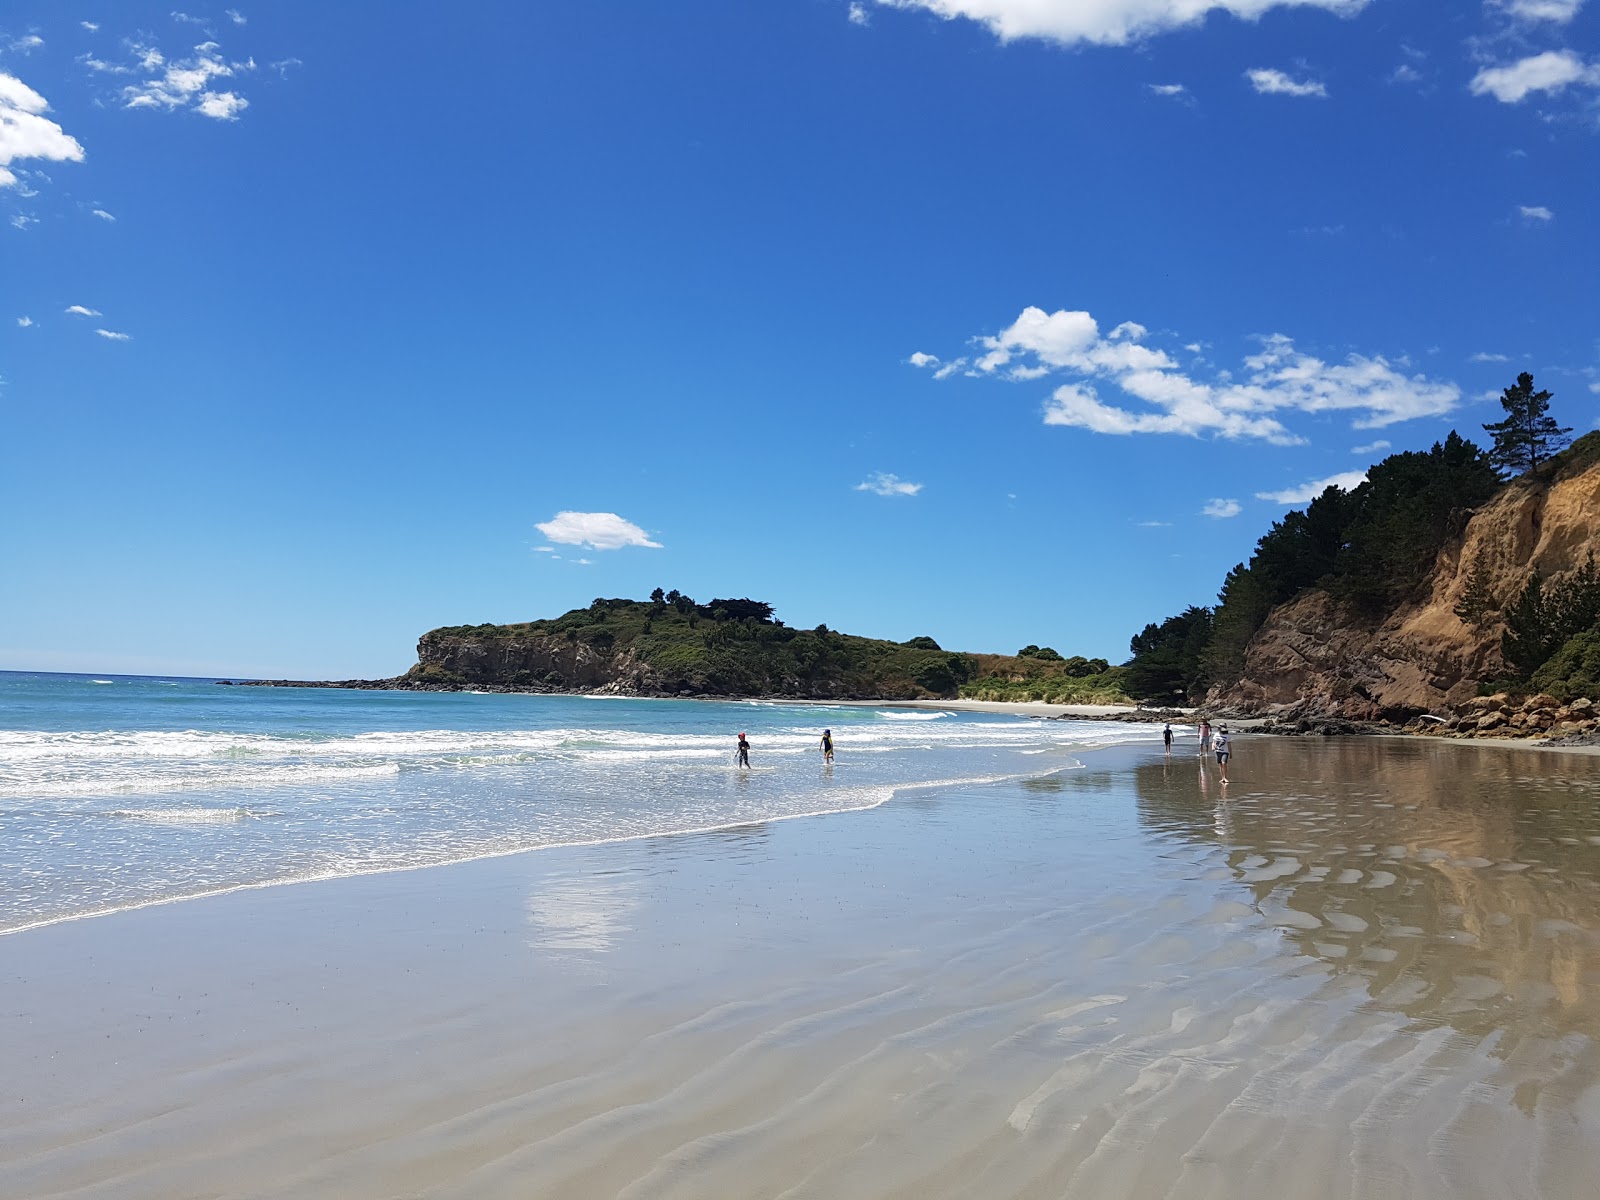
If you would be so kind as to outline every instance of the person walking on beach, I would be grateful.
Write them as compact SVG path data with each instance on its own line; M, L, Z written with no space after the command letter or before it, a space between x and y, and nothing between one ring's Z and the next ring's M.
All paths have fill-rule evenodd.
M1199 723L1200 752L1204 754L1211 746L1212 732L1208 719L1202 717Z
M744 732L739 732L736 754L736 764L743 768L749 768L749 745Z
M1174 737L1172 728L1169 721L1165 726L1163 733L1163 740L1166 753L1170 755Z
M1227 726L1221 726L1214 742L1214 748L1221 775L1221 782L1228 783L1228 763L1231 756L1230 740Z
M821 739L821 748L823 756L823 760L825 764L832 764L834 756L834 750L833 741L831 735L831 729L825 729Z

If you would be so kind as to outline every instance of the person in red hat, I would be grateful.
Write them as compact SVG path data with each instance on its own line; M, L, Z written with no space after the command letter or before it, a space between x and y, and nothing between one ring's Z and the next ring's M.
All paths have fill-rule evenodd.
M739 732L736 755L737 765L744 768L749 768L749 745L744 732Z

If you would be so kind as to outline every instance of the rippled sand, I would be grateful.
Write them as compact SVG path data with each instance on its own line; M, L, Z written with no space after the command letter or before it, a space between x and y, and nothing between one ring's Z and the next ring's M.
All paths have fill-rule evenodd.
M908 796L875 812L220 897L0 938L1 1196L821 1197L1592 1198L1600 1183L1600 759L1391 739L1317 741L1256 738L1239 741L1227 795L1190 748L1088 755L1086 768L1017 785Z

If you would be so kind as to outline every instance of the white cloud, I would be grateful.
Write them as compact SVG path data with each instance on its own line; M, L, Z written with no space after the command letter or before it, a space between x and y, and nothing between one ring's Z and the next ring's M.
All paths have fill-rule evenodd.
M92 215L100 218L108 222L116 222L116 217L104 209L97 208L92 210Z
M227 9L226 14L232 21L235 25L245 25L247 22L247 17L238 10L234 9Z
M85 20L79 22L82 28L90 32L97 32L101 28L99 24Z
M857 485L854 490L865 491L884 497L905 496L916 496L923 488L924 484L905 481L893 474L879 472L872 475L865 481Z
M1400 372L1385 359L1354 354L1334 364L1297 350L1291 339L1278 333L1262 339L1262 350L1246 358L1241 376L1220 370L1211 381L1193 378L1164 350L1144 344L1149 332L1134 322L1125 322L1104 338L1090 313L1064 310L1051 313L1030 306L997 335L975 339L984 351L968 374L1024 379L1057 372L1078 378L1057 388L1045 406L1043 422L1111 434L1162 433L1260 439L1281 445L1303 442L1274 414L1349 412L1355 428L1374 428L1451 411L1460 399L1459 387ZM1109 384L1146 407L1121 408L1103 400L1096 383Z
M1157 95L1167 97L1181 97L1187 93L1187 88L1181 83L1175 84L1151 84L1147 85L1150 91Z
M9 222L12 227L21 230L26 230L30 225L38 223L38 218L30 214L19 213L12 216Z
M1389 82L1397 84L1411 84L1420 82L1423 78L1422 73L1410 64L1403 63L1394 69L1389 78Z
M1202 514L1213 518L1224 519L1236 516L1242 511L1242 507L1237 500L1216 498L1208 501L1201 510Z
M1252 21L1273 8L1311 7L1342 15L1355 15L1369 0L876 0L883 6L927 10L945 19L965 18L982 24L1003 41L1033 37L1069 46L1083 42L1119 46L1170 30L1202 23L1213 11Z
M1392 443L1384 439L1379 439L1367 444L1352 447L1351 453L1361 455L1377 453L1388 450L1392 447Z
M82 146L56 123L43 115L50 107L41 95L10 74L0 72L0 188L15 186L19 180L9 167L20 160L72 161L81 162L85 156Z
M1544 222L1553 221L1554 214L1552 210L1544 206L1519 206L1520 215L1526 220Z
M131 335L121 332L112 331L102 328L97 328L95 331L97 335L108 340L123 342L131 340Z
M80 305L75 304L66 308L64 312L68 314L89 317L98 317L103 314L99 311Z
M855 0L848 6L848 18L851 23L860 26L866 26L870 20L869 14L863 4Z
M941 361L937 356L925 353L919 351L912 353L907 361L915 367L922 368L936 366Z
M1474 354L1470 357L1469 361L1475 363L1504 363L1510 361L1507 355L1496 353L1479 352Z
M248 101L232 92L215 93L206 91L195 108L204 115L223 120L236 120L238 113L248 106Z
M1137 523L1140 528L1162 528L1171 527L1171 522L1155 520L1142 521Z
M960 357L939 367L934 373L935 380L944 380L967 366L967 361L965 357Z
M1255 90L1262 94L1275 94L1299 97L1317 97L1326 98L1328 94L1325 85L1315 80L1297 81L1278 69L1256 68L1244 72Z
M651 548L661 548L660 544L651 540L643 529L613 513L562 511L549 521L536 524L536 528L553 543L584 546L597 550L614 550L632 546Z
M1337 487L1346 491L1352 490L1366 480L1366 471L1350 471L1336 474L1319 480L1309 481L1278 491L1256 492L1256 498L1286 504L1302 504L1313 500L1329 487Z
M36 34L29 34L20 37L10 43L8 48L11 52L29 54L34 50L43 47L44 43L43 38Z
M35 322L27 315L16 318L16 322L19 327L25 328L34 326Z
M1558 93L1573 83L1600 87L1600 66L1588 65L1572 51L1548 51L1522 59L1508 66L1481 69L1471 82L1470 89L1474 95L1492 95L1503 103L1517 103L1533 92Z
M1513 17L1526 21L1548 21L1558 23L1571 21L1583 4L1583 0L1496 0L1496 5Z

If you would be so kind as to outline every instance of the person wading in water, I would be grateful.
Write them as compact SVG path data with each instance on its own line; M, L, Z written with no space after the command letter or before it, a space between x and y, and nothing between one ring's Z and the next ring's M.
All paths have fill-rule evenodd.
M738 766L749 769L749 745L744 732L739 732L736 754L736 762Z

